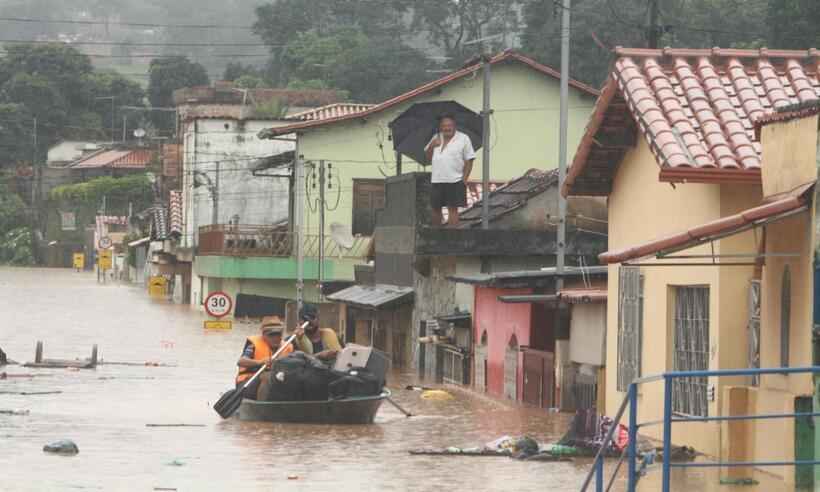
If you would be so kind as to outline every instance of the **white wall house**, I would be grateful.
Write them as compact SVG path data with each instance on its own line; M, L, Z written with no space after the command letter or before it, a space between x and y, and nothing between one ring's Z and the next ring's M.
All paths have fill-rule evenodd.
M196 246L198 228L204 225L237 223L245 225L268 225L286 221L288 217L288 179L254 176L252 171L260 159L295 149L295 142L262 140L257 137L258 131L275 125L273 121L220 117L193 118L184 125L182 134L183 152L183 182L182 187L185 229L182 244L184 248ZM214 222L214 203L212 187L216 189L218 216Z

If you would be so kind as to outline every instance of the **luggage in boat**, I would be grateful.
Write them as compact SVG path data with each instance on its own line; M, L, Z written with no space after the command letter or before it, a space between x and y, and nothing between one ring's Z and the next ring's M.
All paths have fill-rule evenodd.
M380 394L384 384L383 379L381 379L366 368L354 368L344 373L342 373L339 378L332 382L329 386L330 399L338 399L363 396L372 396Z
M331 382L338 378L327 366L313 356L300 352L296 352L284 358L275 361L271 371L270 386L266 401L323 401L329 399L329 386Z
M371 374L381 381L383 387L389 365L389 360L386 354L374 348L350 343L346 345L342 351L337 356L333 369L338 372L346 372L358 368L364 368Z

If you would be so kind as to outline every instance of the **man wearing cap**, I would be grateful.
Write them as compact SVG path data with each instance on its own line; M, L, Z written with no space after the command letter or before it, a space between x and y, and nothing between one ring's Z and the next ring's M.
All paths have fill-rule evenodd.
M304 328L298 327L295 332L297 336L295 340L296 349L308 354L312 354L319 359L327 361L335 358L338 352L342 350L341 344L334 330L327 328L319 328L319 322L318 311L314 305L310 304L304 304L300 314L300 319L309 324Z
M236 379L236 385L238 389L263 366L270 366L272 356L283 345L282 337L284 326L280 318L276 316L270 316L263 319L261 327L262 334L248 337L241 356L237 362L238 372ZM261 379L257 378L243 393L244 398L255 399ZM295 347L288 343L277 358L282 358L293 352Z

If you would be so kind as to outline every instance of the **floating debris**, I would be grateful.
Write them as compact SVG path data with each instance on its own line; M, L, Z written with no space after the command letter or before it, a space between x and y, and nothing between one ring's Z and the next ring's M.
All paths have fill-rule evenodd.
M27 396L32 395L40 395L61 394L63 391L47 391L25 392L2 391L1 391L0 390L0 394L21 395Z
M178 467L183 466L186 464L184 462L178 459L175 459L170 462L166 464L169 466L176 466Z
M65 439L67 440L61 440L48 444L43 447L44 452L67 455L75 455L79 453L78 447L73 441Z
M206 425L204 424L187 424L182 423L178 424L146 424L146 427L157 427L155 428L162 427L206 427Z
M290 480L298 480L300 477L297 475L288 475L287 479Z
M124 366L147 367L179 367L175 364L170 364L153 361L138 362L116 361L107 361L103 360L99 362L99 365L117 365Z
M421 397L422 399L440 401L451 400L455 398L449 393L443 390L426 390L422 392Z

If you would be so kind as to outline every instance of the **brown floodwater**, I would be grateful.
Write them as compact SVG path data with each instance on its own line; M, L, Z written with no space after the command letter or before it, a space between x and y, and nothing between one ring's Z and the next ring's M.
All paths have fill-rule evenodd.
M0 410L25 409L29 415L0 415L0 491L122 490L245 491L284 489L298 491L402 491L457 490L576 491L590 465L588 461L541 463L515 461L508 458L411 456L407 450L424 447L477 446L505 435L529 434L542 442L555 442L564 433L570 417L499 401L452 388L453 401L423 401L418 392L399 389L413 380L412 374L394 374L389 383L398 402L418 416L407 419L388 403L382 407L373 426L325 426L222 421L210 407L223 391L232 386L236 361L246 336L257 331L256 325L236 323L232 332L205 332L202 315L189 307L150 300L142 288L119 284L97 285L94 275L66 270L0 268L0 345L10 358L22 362L33 360L36 341L43 340L45 358L89 357L92 345L97 344L103 361L160 362L174 367L102 365L93 370L29 369L13 365L0 369L11 374L37 374L34 378L0 379ZM71 458L42 452L43 445L52 441L65 438L75 440L81 452ZM703 490L699 476L677 478L678 490ZM196 424L202 427L149 427L145 424ZM60 394L18 395L7 392L51 392ZM658 490L654 478L642 490ZM612 490L624 490L621 479Z

